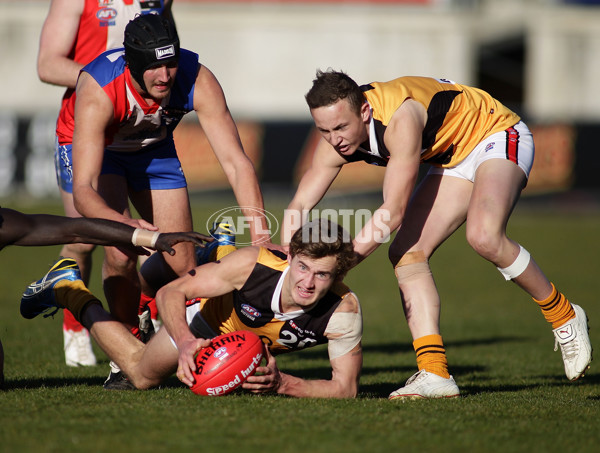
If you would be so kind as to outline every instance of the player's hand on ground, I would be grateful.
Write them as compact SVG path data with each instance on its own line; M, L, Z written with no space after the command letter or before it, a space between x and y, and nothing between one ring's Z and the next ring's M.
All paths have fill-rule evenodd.
M282 376L277 366L276 361L267 348L265 346L265 357L267 361L266 365L258 367L255 374L247 378L246 382L243 383L242 387L247 390L249 390L254 393L259 393L276 392L282 383Z
M170 233L161 233L156 241L155 248L157 251L169 253L171 256L175 254L175 250L171 247L174 245L181 242L190 242L203 247L205 242L211 242L215 240L210 236L195 232L172 232Z
M195 357L198 351L210 345L210 340L198 338L191 338L178 345L179 354L177 376L179 380L189 387L193 385L195 381L193 373L196 370Z

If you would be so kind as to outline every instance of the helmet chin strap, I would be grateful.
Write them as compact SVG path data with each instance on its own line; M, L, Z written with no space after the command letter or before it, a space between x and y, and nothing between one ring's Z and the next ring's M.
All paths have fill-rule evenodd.
M140 74L131 70L131 68L129 68L131 76L137 83L145 93L148 93L147 87L145 85L143 78L143 73Z

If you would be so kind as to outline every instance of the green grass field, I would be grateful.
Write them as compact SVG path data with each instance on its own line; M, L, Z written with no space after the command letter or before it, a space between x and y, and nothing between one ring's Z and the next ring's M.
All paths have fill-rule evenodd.
M359 397L355 400L305 400L240 393L220 398L199 398L173 378L157 391L105 392L101 385L108 372L108 359L97 349L98 367L70 369L63 364L61 318L24 320L19 315L19 298L27 283L42 276L57 255L60 247L33 248L11 247L3 250L0 265L0 337L5 347L7 389L0 393L0 452L118 452L122 451L283 452L370 452L391 451L452 452L597 452L600 439L600 366L595 362L585 378L572 384L565 378L560 352L553 352L553 334L535 304L513 284L505 282L494 267L477 256L467 245L462 228L434 255L431 264L443 300L442 328L452 373L463 393L460 399L440 401L389 402L386 397L416 371L415 359L385 246L349 274L346 281L360 297L364 314L364 364ZM600 308L597 304L600 268L595 259L599 249L600 211L564 213L529 209L529 204L517 209L510 224L509 234L524 245L560 290L586 310L590 319L592 344L600 345ZM330 372L325 345L278 359L280 369L307 378L328 378ZM208 207L193 199L197 231L203 231L205 217L227 203ZM61 212L55 202L18 208L27 212ZM103 252L97 250L92 288L100 296L99 267ZM268 203L266 207L276 212L284 206ZM2 206L17 207L7 200Z

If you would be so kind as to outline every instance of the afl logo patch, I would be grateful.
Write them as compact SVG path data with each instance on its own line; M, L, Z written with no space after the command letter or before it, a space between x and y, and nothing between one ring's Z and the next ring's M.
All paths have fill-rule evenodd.
M253 307L247 304L243 304L241 305L242 311L242 313L248 317L249 318L253 320L257 318L261 317L261 313L258 311Z
M116 9L112 8L103 8L99 10L98 10L96 14L96 16L102 24L104 22L109 22L113 21L116 17L117 13Z

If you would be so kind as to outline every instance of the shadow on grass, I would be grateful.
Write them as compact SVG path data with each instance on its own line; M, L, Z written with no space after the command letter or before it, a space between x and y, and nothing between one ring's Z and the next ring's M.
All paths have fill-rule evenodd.
M16 379L6 380L4 390L8 391L21 389L26 390L46 388L60 388L70 386L80 385L94 387L101 387L105 380L105 378L99 377L67 377L51 378L38 378Z
M451 348L469 347L474 346L524 342L530 340L530 337L522 336L495 336L488 338L483 338L469 339L454 341L445 341L446 349ZM386 343L379 343L375 344L367 343L363 343L362 348L364 354L379 353L387 354L406 353L414 353L412 343L390 342ZM314 359L327 358L327 350L323 347L308 349L300 351L302 357Z
M478 338L468 339L453 341L444 341L446 349L451 348L469 347L473 346L490 345L513 343L517 343L526 342L531 340L531 336L493 336L495 337L483 338Z
M522 342L530 340L530 337L522 336L493 336L495 337L467 339L454 341L444 341L446 349L486 345L491 345ZM366 353L392 353L415 352L411 343L401 343L395 342L393 343L369 344L363 344L363 351Z
M376 375L382 373L394 373L401 376L399 379L391 381L387 380L381 382L369 384L360 384L360 396L363 397L375 398L380 397L387 398L390 393L403 386L406 380L412 376L417 370L416 366L405 366L403 367L363 367L362 376ZM464 375L477 372L480 373L486 371L486 367L474 365L476 366L452 366L453 374L460 375ZM463 395L471 393L469 389L459 384L459 386Z
M39 378L17 379L5 380L4 391L17 390L26 390L41 389L45 388L50 389L67 387L72 386L81 386L96 387L101 389L106 378L104 377L59 377L55 378ZM185 388L185 385L180 382L174 375L166 379L159 387L150 390L165 388Z
M361 384L359 396L369 398L386 398L393 391L404 385L405 381L417 371L414 361L414 350L411 343L390 342L392 343L363 344L363 352L366 359L371 354L383 354L392 357L398 354L410 354L410 365L393 366L385 365L364 365L361 374L363 378L368 377L377 379L377 376L387 374L391 376L380 376L378 380L383 382ZM285 370L305 379L331 379L331 369L329 365L306 367L300 363L302 358L328 361L327 350L323 348L304 350L298 356L298 362L288 365ZM527 341L530 338L523 336L494 336L494 337L452 341L446 343L447 348L458 348L484 345L486 346ZM462 385L458 383L464 396L487 392L491 393L501 391L518 391L537 387L542 384L492 386L484 384L480 385ZM487 372L486 366L474 364L475 365L452 365L452 373L456 376L465 376ZM402 377L393 380L391 375Z
M460 385L461 393L466 396L473 396L479 394L486 394L502 392L516 392L524 390L537 389L546 387L567 388L574 386L580 386L597 388L600 383L600 376L587 376L575 382L568 381L564 375L545 375L543 376L531 376L532 383L515 385L513 384L501 385L503 384L493 386L482 383L481 385L477 384L464 385ZM587 399L594 400L600 400L600 395L588 396Z
M502 392L516 392L548 386L571 386L575 385L596 386L600 385L600 374L591 374L576 382L570 382L562 375L547 375L531 376L531 383L490 385L481 374L487 372L487 367L479 365L452 365L452 372L457 379L463 397ZM366 357L370 354L385 354L390 355L406 353L411 355L410 364L398 366L380 365L364 365L361 374L363 378L377 379L381 382L360 384L359 398L386 398L390 393L403 385L406 380L417 370L412 357L413 349L411 343L382 343L364 345L363 350ZM296 355L299 360L285 366L284 371L305 379L332 379L326 348L317 348L302 351ZM22 389L59 388L78 385L102 388L105 377L69 377L53 378L45 378L8 380L5 384L5 391ZM527 337L508 336L504 337L495 337L454 341L446 343L448 347L456 348L480 345L491 345L525 341ZM183 384L173 375L159 386L159 388L184 388ZM322 360L324 364L308 366L302 364L303 359L312 360ZM464 379L472 382L469 384L461 384L460 377L468 377L474 374L479 376L474 383L472 379ZM600 400L600 395L587 397L592 400Z

